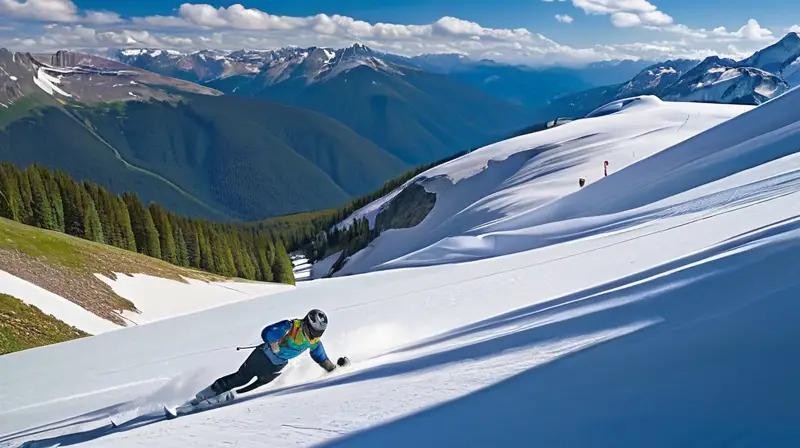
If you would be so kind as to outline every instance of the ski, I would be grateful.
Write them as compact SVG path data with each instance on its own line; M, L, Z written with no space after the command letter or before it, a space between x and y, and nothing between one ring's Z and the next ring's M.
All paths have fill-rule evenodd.
M235 398L233 391L230 391L202 401L196 404L189 402L176 407L172 407L164 406L164 413L166 418L170 420L181 416L209 409L234 400Z

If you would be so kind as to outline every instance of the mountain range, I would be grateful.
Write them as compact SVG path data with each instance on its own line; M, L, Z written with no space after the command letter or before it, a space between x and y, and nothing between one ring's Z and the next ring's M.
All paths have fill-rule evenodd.
M405 171L510 136L563 123L556 118L581 118L601 105L631 96L654 95L666 100L758 104L776 97L800 81L800 37L794 33L740 61L711 56L705 60L619 61L595 63L579 69L561 68L536 69L447 54L407 57L377 51L360 44L338 49L318 47L228 51L210 49L188 53L163 49L117 49L104 56L65 51L49 54L22 54L0 49L0 159L23 167L33 163L63 170L75 178L95 181L115 193L134 191L145 201L156 201L177 213L220 220L247 220L334 207L379 188L385 181Z
M604 104L628 97L644 95L654 95L668 101L692 101L757 105L781 95L791 88L800 84L800 36L796 33L789 33L781 40L740 61L711 55L702 61L685 59L670 60L650 65L626 82L609 85L554 97L543 109L545 115L558 116L581 117Z
M197 82L225 93L264 99L320 112L339 121L408 164L417 165L437 160L471 147L482 146L530 123L535 117L532 112L520 106L459 82L446 75L423 70L410 59L375 51L365 46L357 44L343 49L311 48L285 48L273 51L238 51L225 54L217 51L205 51L184 55L156 50L123 50L116 53L118 59L130 65Z
M378 188L385 181L410 167L405 163L331 118L311 111L242 96L224 95L219 91L92 56L61 52L47 59L2 50L0 54L0 151L2 159L23 167L33 163L63 170L76 179L89 179L108 187L112 192L135 191L146 201L156 201L175 212L221 220L251 219L330 207Z
M343 49L312 47L306 48L290 47L273 50L240 50L236 51L204 50L186 53L156 49L116 49L109 52L108 57L136 67L217 88L225 92L273 98L283 102L317 104L296 97L316 95L302 90L323 91L321 84L361 66L390 77L415 75L435 80L440 75L514 104L531 111L546 105L548 100L557 95L625 81L653 62L651 61L613 61L593 63L579 69L553 68L537 69L521 65L502 64L489 60L474 60L460 54L425 54L413 57L408 57L376 51L359 43ZM420 79L413 79L408 81L419 88Z

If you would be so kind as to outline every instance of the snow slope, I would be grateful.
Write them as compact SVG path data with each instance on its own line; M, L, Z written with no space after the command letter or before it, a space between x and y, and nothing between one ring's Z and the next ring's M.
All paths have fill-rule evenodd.
M538 142L511 141L504 144L513 161L514 149L559 144L550 157L574 158L566 131L575 125L595 127L586 137L611 154L617 144L630 154L633 139L653 154L579 190L568 191L578 172L554 159L538 160L548 175L539 174L537 188L520 189L517 195L528 204L513 213L471 215L472 233L454 253L478 249L482 256L471 262L434 264L310 282L293 291L0 358L0 446L110 446L346 446L557 446L561 447L790 446L800 435L798 340L800 240L800 157L796 143L800 134L798 90L746 112L732 106L675 105L706 115L730 115L729 121L665 149L666 134L654 131L670 124L664 104L642 103L635 109L573 123L537 135ZM256 341L263 324L301 314L311 307L327 309L332 321L324 340L330 356L349 355L354 368L324 377L307 356L299 359L274 384L245 395L230 405L168 422L158 419L159 404L180 402L218 376L235 370L248 354L234 350L234 346ZM475 182L476 160L467 158L445 168L463 183ZM619 117L654 123L664 122L638 134L628 134ZM122 424L118 429L108 428L108 416L116 413ZM524 245L525 250L507 250L511 243ZM488 200L498 200L497 189L491 188ZM508 198L507 209L517 206Z
M526 220L540 208L567 195L579 193L578 179L583 176L589 185L603 179L603 162L609 161L609 174L618 171L752 108L748 106L662 102L655 96L643 96L611 103L589 114L587 119L578 120L559 127L515 138L484 147L465 156L427 171L409 182L420 182L427 190L437 193L437 202L432 212L415 228L385 232L367 248L353 256L336 275L340 276L383 269L465 261L531 249L541 243L534 236L520 236L499 247L493 246L502 238L493 236L496 231L522 230L528 227ZM356 212L354 216L376 216L375 210L387 206L388 196ZM509 228L508 219L517 219L519 223ZM592 199L603 203L611 198ZM608 194L625 194L623 190Z

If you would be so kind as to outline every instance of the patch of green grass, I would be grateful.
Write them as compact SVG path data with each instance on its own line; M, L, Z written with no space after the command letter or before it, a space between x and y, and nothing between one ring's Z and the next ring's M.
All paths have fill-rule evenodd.
M176 266L158 259L104 244L100 244L57 232L45 230L0 218L0 269L50 291L100 316L121 325L125 324L118 315L119 310L136 310L133 303L119 295L94 275L100 274L113 279L118 274L144 274L183 282L185 278L209 281L222 281L224 277L193 269Z
M0 108L0 129L4 129L8 125L22 118L35 116L37 109L44 106L33 96L26 96L19 99L7 108Z
M50 315L45 314L35 306L28 305L18 299L8 295L0 294L0 355L6 354L41 346L58 343L88 336L90 335L61 321Z
M79 270L84 271L87 263L86 250L92 250L93 243L88 241L70 237L56 232L45 230L8 220L3 219L0 223L0 248L17 250L33 257L46 259L52 263ZM105 250L105 246L100 246Z
M127 108L127 101L114 101L112 102L90 104L82 103L74 103L70 104L72 107L104 114L109 113L115 113L121 116L125 115Z
M263 220L262 222L268 224L298 223L306 223L318 218L327 218L337 213L338 209L326 209L323 210L308 212L287 215L274 217Z
M177 266L158 259L112 246L82 239L58 232L38 228L0 217L0 249L16 250L32 257L45 260L52 265L68 268L76 273L91 274L97 273L111 275L115 272L148 274L177 280L181 280L181 276L198 279L213 281L221 280L225 277L194 269Z

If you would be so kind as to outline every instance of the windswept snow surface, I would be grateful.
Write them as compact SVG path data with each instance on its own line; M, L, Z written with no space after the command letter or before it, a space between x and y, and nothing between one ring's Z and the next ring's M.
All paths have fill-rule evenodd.
M478 253L475 262L433 264L433 251L419 267L382 270L361 275L315 281L292 291L89 338L0 357L0 446L39 447L82 443L87 447L281 446L412 447L473 446L643 447L790 446L800 437L799 343L800 251L800 113L796 90L664 151L670 137L683 141L676 110L695 112L682 127L700 131L692 121L722 121L743 111L735 106L658 105L577 122L521 139L479 151L491 159L503 148L512 157L496 159L483 179L473 158L443 166L461 185L481 182L488 201L504 205L504 214L466 210L473 232L441 254ZM327 376L304 355L273 384L240 397L230 405L169 421L159 419L160 405L180 403L221 375L234 371L249 353L233 350L236 345L259 342L260 329L273 321L302 314L313 306L327 310L331 320L324 340L330 356L348 355L354 363L352 369ZM609 178L592 177L584 189L574 190L579 172L589 176L587 159L629 154L634 149L652 156L616 163ZM533 165L531 152L517 160L513 155L545 144L555 148ZM517 198L528 202L524 208L505 195L522 185ZM116 415L120 428L108 427L109 415ZM584 134L566 132L585 126ZM582 151L574 145L581 134Z
M94 314L74 303L62 297L4 271L0 270L0 292L14 297L29 305L37 306L44 314L51 315L65 323L91 334L97 334L121 328L119 326Z

